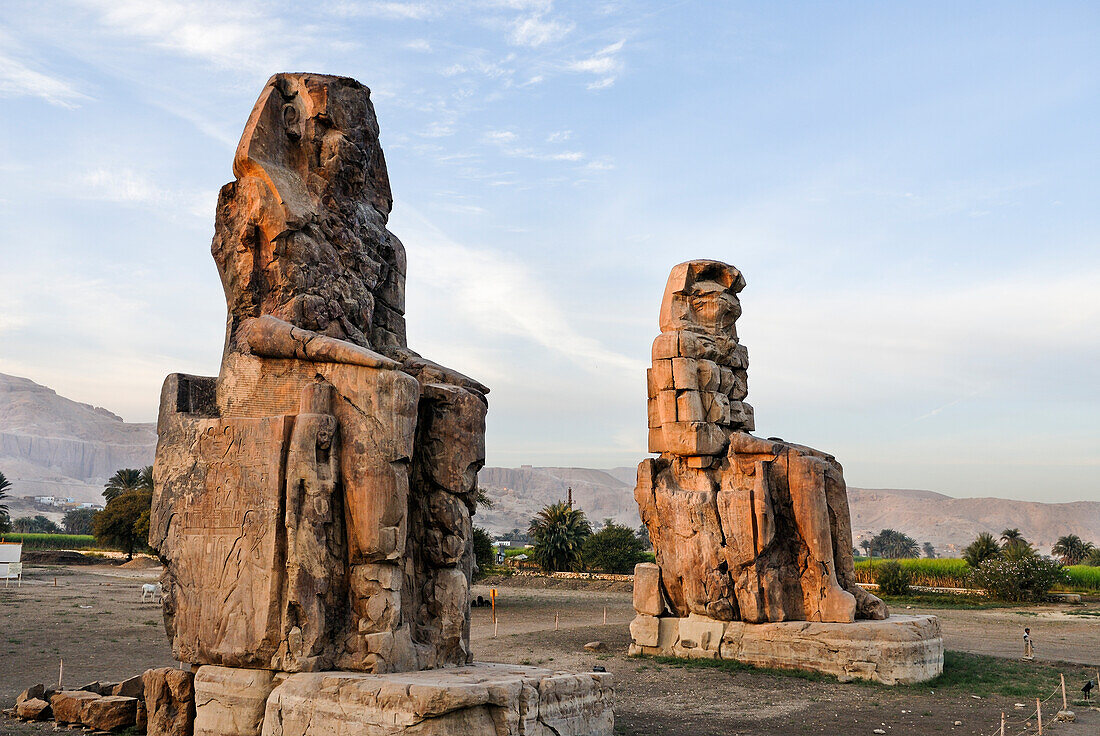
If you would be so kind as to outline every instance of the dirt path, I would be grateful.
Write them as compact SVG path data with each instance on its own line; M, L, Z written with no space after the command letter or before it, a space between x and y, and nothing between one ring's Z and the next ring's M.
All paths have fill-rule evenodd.
M691 665L682 666L626 657L627 624L633 616L630 593L620 589L598 590L542 589L527 581L517 588L500 582L497 626L488 607L472 609L472 643L478 659L583 671L601 665L616 676L616 733L634 736L657 734L664 736L831 734L872 734L877 727L891 734L929 734L987 736L1005 709L1013 719L1027 716L1013 705L1027 698L994 695L977 699L960 689L892 688L863 684L846 684L750 670L727 671ZM20 690L33 683L56 681L59 658L65 658L65 683L76 686L98 679L121 679L155 666L175 666L156 604L139 602L141 583L155 581L160 570L126 570L110 566L59 568L29 567L22 588L0 586L0 705L9 707ZM1071 616L1065 606L1039 609L978 611L928 611L942 617L947 648L991 654L1015 654L1023 625L1030 625L1037 638L1039 659L1100 664L1100 617ZM1049 732L1074 736L1100 733L1100 713L1077 709L1083 723L1056 726ZM22 724L0 717L0 736L53 733L53 724ZM582 645L595 639L606 643L607 653L585 653ZM1059 666L1075 684L1086 669ZM474 594L488 597L488 587L475 585Z

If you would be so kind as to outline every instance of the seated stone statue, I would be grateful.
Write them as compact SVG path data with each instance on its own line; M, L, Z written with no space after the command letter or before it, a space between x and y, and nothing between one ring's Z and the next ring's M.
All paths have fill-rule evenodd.
M648 372L650 451L661 455L640 463L635 496L655 550L664 602L674 615L684 617L693 613L724 621L773 622L792 620L851 622L858 618L884 619L888 614L884 603L855 584L850 517L841 466L832 456L800 445L753 436L753 409L746 403L748 354L738 340L734 323L741 313L738 295L746 283L737 268L716 261L693 261L676 266L668 279L660 314L661 335L653 343L653 366Z
M279 74L270 79L253 110L232 163L236 179L220 191L212 249L229 307L225 347L218 379L172 374L162 392L150 541L165 562L166 625L179 661L291 672L339 669L382 673L468 663L469 654L469 582L474 564L471 541L477 472L484 462L485 385L422 358L407 347L404 316L405 254L401 242L386 229L392 198L369 90L352 79L306 74Z

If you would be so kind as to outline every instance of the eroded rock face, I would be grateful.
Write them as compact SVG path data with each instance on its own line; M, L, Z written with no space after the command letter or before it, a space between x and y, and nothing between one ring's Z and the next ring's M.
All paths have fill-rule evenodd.
M648 372L650 451L662 454L639 465L635 497L655 548L664 603L675 616L701 615L721 621L772 622L791 620L850 622L860 618L882 619L887 615L885 604L855 585L850 518L842 469L834 457L807 447L753 436L753 409L746 403L748 355L736 337L735 321L742 314L738 295L746 281L736 268L716 261L693 261L675 266L668 280L660 314L661 335L653 343L653 368ZM647 602L638 613L653 616L664 607L653 604L649 571L639 579L648 587L635 598Z
M487 387L408 350L404 322L405 254L401 242L385 228L392 199L369 90L352 79L306 74L281 74L271 78L255 106L234 158L235 181L222 188L211 249L226 293L228 316L225 350L218 378L172 374L162 391L150 542L165 561L165 622L178 660L195 664L290 672L330 670L389 672L465 664L469 661L469 581L473 566L472 527L477 472L483 463Z
M195 692L192 672L170 668L149 669L143 674L144 694L144 714L148 736L193 736L195 713ZM143 713L138 712L135 717L136 721L140 722Z

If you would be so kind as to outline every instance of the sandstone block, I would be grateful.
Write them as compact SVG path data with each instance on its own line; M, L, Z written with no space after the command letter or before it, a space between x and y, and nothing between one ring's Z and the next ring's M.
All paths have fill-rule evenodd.
M676 416L678 422L701 422L706 421L706 413L703 408L702 398L699 391L692 390L677 392L677 412Z
M31 697L19 701L16 706L16 715L20 718L27 720L46 720L51 717L52 712L50 703L38 697Z
M275 673L267 670L237 669L215 666L201 666L196 672L194 678L195 707L194 736L260 736L267 699L275 685Z
M92 692L80 690L76 691L60 691L52 697L50 703L55 720L59 723L68 724L66 723L78 724L83 723L83 715L86 704L90 701L98 699L102 696Z
M189 671L170 668L149 669L143 674L144 686L144 700L147 716L147 736L193 736L195 705L193 674Z
M677 422L671 423L663 422L664 443L667 452L682 456L701 455L718 455L723 454L728 443L728 435L721 428L716 425L704 422Z
M377 675L339 672L293 674L275 689L268 701L262 736L396 736L400 734L431 734L435 736L463 736L487 732L500 736L553 733L563 736L611 736L613 727L611 678L605 673L568 674L528 667L479 664L442 670Z
M87 727L101 731L111 731L118 730L134 725L136 721L138 699L133 697L108 695L87 703L83 715L83 722Z
M673 360L655 360L651 369L651 374L654 386L659 391L666 391L675 389L673 366Z
M652 355L652 360L671 359L680 357L679 348L679 332L661 333L653 342Z
M144 699L144 680L142 675L137 675L115 685L111 690L109 694L111 695L133 697L139 699Z
M650 647L657 647L659 638L659 619L654 616L638 614L631 622L630 627L631 639L633 643L639 646Z
M698 377L698 364L696 360L689 358L674 358L672 361L674 387L678 390L696 390L699 388Z
M17 696L16 705L17 705L29 699L43 699L45 694L45 687L41 684L36 684L24 690Z
M634 609L640 614L647 616L659 616L664 613L665 607L661 591L660 569L656 563L638 563L634 569L633 598Z
M711 360L697 360L698 370L698 386L701 391L714 392L719 391L722 381L722 370L718 364Z

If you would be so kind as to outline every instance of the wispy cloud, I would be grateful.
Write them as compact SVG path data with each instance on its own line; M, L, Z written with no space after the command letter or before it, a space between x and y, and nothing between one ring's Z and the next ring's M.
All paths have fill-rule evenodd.
M585 160L585 153L578 151L539 151L533 148L526 146L515 145L519 138L517 134L512 131L504 130L488 131L485 137L488 142L496 144L504 155L541 161L554 161L577 162Z
M89 99L63 79L32 68L9 54L0 52L0 97L35 97L43 100L52 105L72 109L78 107L80 101ZM9 46L13 41L0 31L0 41Z
M428 313L456 315L460 322L484 333L523 339L587 369L597 365L610 366L625 372L643 370L645 366L642 360L625 356L606 348L600 341L571 324L561 307L546 290L543 280L519 260L505 258L492 251L477 249L455 242L420 214L405 206L393 226L403 239L416 243L416 249L409 249L410 269L423 286L409 298L426 299L433 303L417 305Z
M549 19L541 12L517 19L513 25L509 40L514 45L535 48L551 42L559 41L571 32L575 26L572 22Z
M417 2L383 1L375 2L333 2L328 4L327 8L331 13L345 17L369 17L387 19L422 20L437 14L431 3Z
M286 68L295 59L300 48L312 41L309 32L300 26L292 28L279 18L269 13L267 6L251 2L222 3L205 0L198 2L130 0L80 0L87 6L98 12L101 25L114 32L143 40L157 47L204 61L222 69L248 70L254 73L268 74L273 69Z
M625 45L625 38L599 50L590 56L567 63L565 68L574 72L592 74L599 78L588 84L588 88L593 90L605 88L611 86L624 69L624 64L619 55Z

